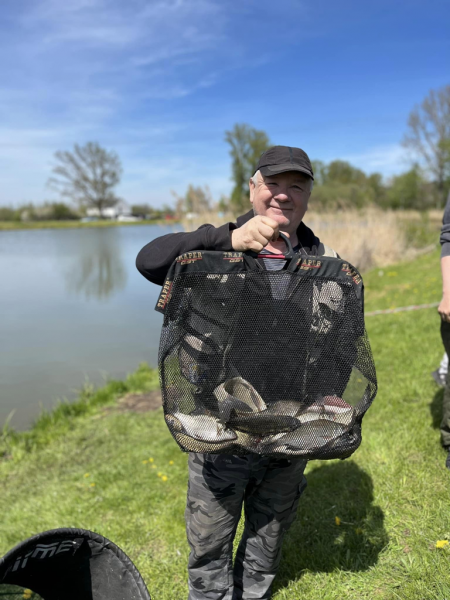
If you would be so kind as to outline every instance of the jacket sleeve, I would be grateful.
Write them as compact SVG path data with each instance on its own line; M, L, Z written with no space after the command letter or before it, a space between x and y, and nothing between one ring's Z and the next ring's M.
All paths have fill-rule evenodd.
M443 217L443 223L440 236L441 250L441 258L450 255L450 193L449 193Z
M136 267L143 276L153 283L163 285L168 271L174 260L183 253L195 250L209 250L232 251L231 236L231 231L238 227L233 223L227 223L217 228L210 224L203 225L195 231L168 234L157 238L143 247L136 258Z

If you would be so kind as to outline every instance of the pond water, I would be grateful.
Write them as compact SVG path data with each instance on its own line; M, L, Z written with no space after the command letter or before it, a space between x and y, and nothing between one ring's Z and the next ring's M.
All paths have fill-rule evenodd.
M156 366L162 316L154 310L160 288L144 279L135 268L135 259L138 252L146 243L163 234L180 230L177 226L138 225L124 227L48 230L0 231L0 271L2 275L0 301L0 426L13 410L11 425L18 429L28 428L43 408L49 409L61 398L73 399L86 380L101 386L106 377L123 378L143 361Z

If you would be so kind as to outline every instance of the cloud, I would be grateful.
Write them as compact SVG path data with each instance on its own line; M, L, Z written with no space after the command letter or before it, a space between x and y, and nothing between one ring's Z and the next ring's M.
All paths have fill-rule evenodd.
M366 172L366 173L379 172L385 177L389 177L405 171L410 166L410 160L405 149L399 144L392 144L373 147L362 153L356 154L350 154L340 157L341 160L345 160Z

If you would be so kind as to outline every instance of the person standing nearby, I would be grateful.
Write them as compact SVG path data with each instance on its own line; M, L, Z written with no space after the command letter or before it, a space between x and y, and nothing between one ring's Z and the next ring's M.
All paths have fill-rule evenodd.
M441 317L441 336L447 355L450 355L450 193L449 193L444 213L440 239L441 247L441 267L443 287L443 294L442 299L438 307L438 311ZM445 465L450 470L450 377L447 372L445 384L443 400L442 420L440 425L441 443L447 453Z
M191 550L188 564L189 600L229 600L270 599L272 587L280 562L283 538L295 519L300 497L307 484L304 474L306 460L299 458L280 458L251 454L242 456L200 453L190 453L188 463L189 477L185 516L187 537ZM172 262L180 255L195 250L252 251L268 255L262 259L267 270L282 269L286 261L269 257L283 253L286 244L279 236L280 231L288 235L294 250L306 256L338 256L333 250L325 246L302 221L307 209L314 178L310 161L306 153L299 148L275 146L263 153L249 182L252 210L237 218L236 223L228 223L217 228L210 224L203 225L195 231L170 234L158 238L146 245L137 256L136 265L141 274L152 282L162 286ZM244 529L233 566L233 542L243 506L245 513Z

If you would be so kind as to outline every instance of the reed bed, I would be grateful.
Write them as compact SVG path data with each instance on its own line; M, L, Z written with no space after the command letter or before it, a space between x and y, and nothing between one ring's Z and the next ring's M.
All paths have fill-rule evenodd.
M432 211L428 214L417 211L401 211L383 210L373 207L362 210L337 210L328 212L308 211L303 220L324 243L337 251L340 256L362 271L375 267L382 267L407 260L412 260L417 256L435 248L438 242L442 211ZM206 212L189 219L181 219L181 223L185 231L193 231L205 223L210 223L217 227L235 219L231 213L222 215L216 212Z
M368 209L364 211L342 211L327 213L308 212L304 220L305 222L325 244L332 247L342 257L362 271L375 267L385 266L414 258L417 249L408 246L407 233L400 213L392 211L383 211L376 209Z

